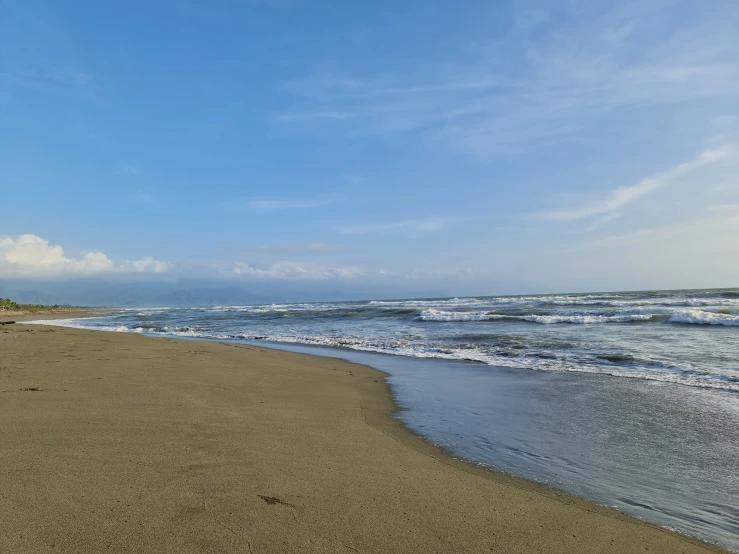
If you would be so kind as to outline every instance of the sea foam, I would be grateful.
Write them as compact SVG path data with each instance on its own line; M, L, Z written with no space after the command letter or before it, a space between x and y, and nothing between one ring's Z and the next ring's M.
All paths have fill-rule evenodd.
M677 311L670 317L669 321L674 323L710 325L739 326L739 316L728 314L712 312L695 309L690 309L686 310L681 310Z

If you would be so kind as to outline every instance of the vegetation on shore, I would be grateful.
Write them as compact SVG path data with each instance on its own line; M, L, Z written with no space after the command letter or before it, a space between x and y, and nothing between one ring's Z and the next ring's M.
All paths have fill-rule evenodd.
M76 309L78 307L65 304L46 305L42 304L26 304L18 303L8 298L0 298L0 311L38 312L49 311L60 311Z

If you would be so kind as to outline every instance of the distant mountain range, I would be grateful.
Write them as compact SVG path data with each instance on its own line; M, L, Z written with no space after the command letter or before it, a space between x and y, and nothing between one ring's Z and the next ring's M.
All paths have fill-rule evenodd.
M196 306L238 305L293 302L327 301L420 297L441 297L446 295L437 290L423 290L409 291L404 295L369 287L355 286L342 288L335 283L290 283L263 285L257 293L232 282L221 281L181 280L175 282L165 281L115 282L97 278L48 281L17 279L0 279L0 297L7 297L19 303L48 304L68 304L80 306L107 306L111 307Z
M86 306L112 306L121 307L134 306L138 307L153 306L200 306L230 304L244 304L267 303L281 300L273 296L267 296L251 293L239 287L214 287L190 286L186 284L161 282L129 283L112 283L94 280L51 282L17 282L2 280L0 284L0 296L8 297L20 303L59 304L68 304Z

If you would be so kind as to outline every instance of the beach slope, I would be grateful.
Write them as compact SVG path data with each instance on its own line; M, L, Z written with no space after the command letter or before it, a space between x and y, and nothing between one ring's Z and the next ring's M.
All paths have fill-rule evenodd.
M454 459L405 429L391 414L395 410L382 372L339 360L277 351L244 345L178 340L16 323L0 329L0 552L216 552L220 553L311 552L528 552L661 552L670 553L717 552L721 550L543 486L482 469Z

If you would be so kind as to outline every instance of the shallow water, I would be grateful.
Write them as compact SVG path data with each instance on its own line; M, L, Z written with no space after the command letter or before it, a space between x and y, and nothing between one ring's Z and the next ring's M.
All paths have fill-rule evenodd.
M54 322L64 325L153 334L265 343L287 349L337 356L386 370L401 410L399 417L410 427L459 455L518 475L533 478L648 520L739 550L739 292L724 290L426 300L127 310L105 318Z

